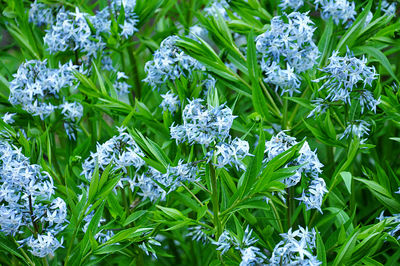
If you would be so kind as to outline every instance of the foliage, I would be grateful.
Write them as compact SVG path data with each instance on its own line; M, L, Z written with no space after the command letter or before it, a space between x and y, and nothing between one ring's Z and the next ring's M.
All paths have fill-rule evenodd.
M399 2L380 0L329 1L205 0L102 0L94 1L72 0L0 1L0 66L0 265L93 265L97 264L140 265L383 265L399 264L400 182L399 176L400 120Z

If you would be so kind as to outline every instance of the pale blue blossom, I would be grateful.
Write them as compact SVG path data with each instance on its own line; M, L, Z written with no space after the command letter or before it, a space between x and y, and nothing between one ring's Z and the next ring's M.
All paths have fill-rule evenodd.
M313 117L315 118L324 113L328 110L329 106L329 104L327 100L320 98L316 98L318 99L312 100L312 102L316 107L311 111L307 117L308 118Z
M365 87L372 87L372 83L377 77L376 71L373 66L369 67L367 65L367 60L364 56L360 59L355 57L349 50L344 57L338 56L339 52L335 50L329 60L329 64L321 70L327 74L318 79L314 80L314 82L318 82L322 80L326 80L324 84L320 87L320 90L326 89L328 93L326 99L333 102L336 101L342 101L348 104L351 104L351 99L357 99L361 106L361 111L363 111L365 106L369 107L371 110L375 111L380 101L379 99L374 99L371 93Z
M324 179L320 178L321 177L317 177L313 179L312 179L307 191L303 190L302 195L300 198L296 198L296 199L301 201L306 205L306 209L308 210L312 209L316 209L320 211L322 213L321 207L324 195L328 192Z
M103 244L107 242L114 234L112 230L107 230L101 229L93 236L95 240L99 241L98 242ZM83 232L86 233L89 226L95 214L95 210L94 210L90 212L92 213L87 214L83 220L84 222L82 229ZM98 228L102 226L106 221L102 216L99 220L98 224L94 227L97 228ZM89 205L87 210L89 210L92 206L93 205Z
M245 265L255 265L255 263L261 263L265 260L266 256L261 253L260 249L254 246L253 245L257 242L256 238L252 237L252 229L247 226L241 239L240 237L225 229L220 236L217 241L212 240L212 244L217 246L216 250L220 250L222 255L232 248L240 251L242 256L241 257L241 261L240 265L244 266Z
M150 255L156 259L157 259L156 251L154 250L153 246L161 246L161 243L156 240L152 237L149 237L140 244L139 243L139 248L143 250L146 254L148 256Z
M318 48L312 39L315 28L307 13L293 12L286 16L288 23L285 22L283 16L277 16L271 19L271 28L256 38L256 45L257 51L261 56L261 68L265 75L264 82L275 85L276 89L280 88L282 93L287 92L291 95L296 92L298 92L301 85L301 77L298 75L311 68L316 64L319 53Z
M321 17L327 21L331 17L336 24L343 24L347 22L355 20L356 11L355 10L355 2L350 2L346 0L313 0L316 6L316 10L320 5L322 10Z
M260 249L254 246L250 246L245 249L241 249L241 263L238 265L243 266L247 266L258 265L262 263L265 259L266 257L265 255L261 253Z
M212 107L208 108L202 104L203 100L201 99L195 99L190 101L185 107L182 114L183 124L181 125L172 125L170 128L171 134L171 138L176 140L177 142L182 143L187 141L190 144L203 144L207 146L216 141L224 141L229 135L229 131L235 117L232 113L232 110L224 105L221 105L217 107Z
M80 120L83 114L83 107L80 103L76 102L71 102L65 101L60 105L61 111L61 112L65 117L65 118L75 122Z
M69 50L85 52L88 56L97 56L97 52L103 50L106 44L99 37L95 42L96 36L91 31L90 27L86 20L90 15L86 13L82 13L77 7L74 12L64 10L66 9L62 9L57 13L55 24L48 30L46 32L44 39L45 44L47 44L50 53L54 53Z
M30 164L29 159L22 153L22 149L10 144L4 140L0 140L0 231L7 235L13 235L17 240L21 236L26 237L18 242L23 245L27 245L34 256L43 257L54 253L54 251L62 245L62 241L57 240L56 235L65 229L67 222L67 209L64 200L58 197L54 198L55 190L52 177L48 173L43 171L39 165L35 164ZM28 231L35 232L31 234L25 235ZM40 227L40 232L36 231Z
M305 4L303 0L281 0L281 3L278 5L283 9L281 10L291 9L295 11L296 11Z
M59 248L62 247L63 239L62 237L60 241L54 236L54 235L49 232L46 233L48 234L38 234L36 238L32 236L22 242L23 241L19 241L20 243L24 243L31 249L29 250L34 256L41 257L45 257L48 255L54 255L54 251Z
M169 79L173 81L182 77L190 78L194 71L205 71L205 67L198 61L185 53L179 48L175 44L179 37L177 36L169 36L161 42L159 49L154 52L153 59L145 64L145 71L147 75L143 81L147 83L152 87L158 89L164 86Z
M348 123L348 125L340 138L340 139L352 137L356 137L357 139L361 140L361 143L363 143L367 140L364 137L369 135L369 131L370 131L369 127L371 126L370 124L363 120L356 120Z
M396 2L392 2L390 3L386 0L382 0L381 7L381 11L383 11L386 16L392 16L396 15L396 7L397 3Z
M384 216L384 211L382 211L377 219L380 221L386 220L388 223L386 229L390 229L389 230L388 234L394 237L398 240L400 240L400 233L399 235L400 229L400 213L396 214L394 214L391 216Z
M180 103L180 102L177 95L170 91L169 91L165 94L161 94L161 96L163 99L160 105L160 106L163 110L163 113L167 111L167 110L171 113L172 113L176 112L179 107Z
M303 146L300 149L297 157L288 163L285 167L294 166L300 166L290 177L286 178L282 181L288 188L298 184L303 176L308 177L310 180L307 190L303 190L302 196L296 199L301 201L306 205L307 209L316 209L322 212L321 209L323 198L328 191L326 189L326 185L324 181L320 176L322 172L323 165L319 160L316 151L312 151L309 146L308 142L304 142ZM286 151L297 143L296 139L287 135L285 132L282 131L265 143L265 152L266 156L264 160L264 163L268 162L278 155Z
M2 117L1 119L7 124L13 124L15 121L13 117L17 114L15 113L10 113L6 112Z
M34 24L38 26L49 25L53 24L54 20L54 16L53 13L55 10L55 8L51 8L51 7L43 3L39 3L35 0L31 5L29 12L29 22Z
M208 237L206 233L205 234L205 230L202 226L198 225L199 226L189 227L188 228L189 233L185 235L187 236L185 237L192 237L190 238L194 241L200 242L200 241L204 244L206 244L208 241Z
M214 0L216 1L212 1L211 5L205 8L204 7L204 12L205 12L207 16L217 17L218 15L222 16L223 19L227 21L231 20L230 19L226 10L227 9L229 8L229 5L226 0Z
M127 39L133 35L134 33L138 31L137 27L136 26L139 21L137 16L135 12L134 11L136 4L136 0L112 0L110 6L111 4L111 9L115 16L116 17L118 17L123 6L124 12L124 20L123 24L119 24L120 29L122 30L120 34L125 38Z
M251 155L249 152L249 146L248 142L240 139L236 138L229 142L223 142L219 143L215 146L215 150L213 154L216 158L216 162L215 166L218 168L223 168L227 165L234 166L238 169L246 170L246 168L242 161L245 157Z
M299 229L293 232L291 227L288 232L281 234L283 240L278 243L275 247L273 251L272 255L269 261L269 265L320 265L323 263L319 262L314 254L316 247L316 233L314 228L311 232L306 228L299 226Z
M133 86L129 85L126 81L123 81L128 79L128 76L123 72L117 72L117 76L116 80L113 85L118 95L121 96L128 94L129 94L130 91L128 90Z
M151 202L152 201L161 200L165 200L167 194L174 191L184 183L190 183L194 182L199 181L199 177L197 175L198 170L196 166L191 163L184 163L181 159L176 166L168 166L166 171L167 172L163 173L149 166L149 170L143 174L139 175L135 175L133 182L128 178L124 180L130 183L132 191L135 187L139 187L141 191L137 194L142 195L143 199L149 198Z
M104 170L111 162L114 165L112 169L115 171L122 170L125 174L127 171L127 167L132 166L138 170L146 164L143 159L144 153L136 143L131 135L125 132L125 128L121 128L118 136L114 136L103 144L98 143L96 147L96 153L91 152L90 156L86 159L82 165L83 169L81 173L90 182L97 164L100 170Z

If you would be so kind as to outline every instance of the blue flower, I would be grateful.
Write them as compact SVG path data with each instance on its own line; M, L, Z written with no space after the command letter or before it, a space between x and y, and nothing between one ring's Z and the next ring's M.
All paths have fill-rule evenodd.
M277 16L271 19L271 27L268 31L256 37L256 47L258 52L261 56L261 68L265 74L264 82L274 84L278 90L278 88L282 89L282 93L287 92L291 95L295 92L299 92L301 81L299 74L313 67L316 63L319 53L318 48L312 39L314 30L313 23L307 15L307 13L303 14L298 12L289 13L286 18L282 16ZM288 20L286 24L284 18Z

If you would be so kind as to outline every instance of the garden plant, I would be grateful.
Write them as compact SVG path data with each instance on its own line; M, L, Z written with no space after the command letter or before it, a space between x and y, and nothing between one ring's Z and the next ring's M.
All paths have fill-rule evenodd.
M400 1L379 0L36 0L0 0L0 265L400 265L400 17Z

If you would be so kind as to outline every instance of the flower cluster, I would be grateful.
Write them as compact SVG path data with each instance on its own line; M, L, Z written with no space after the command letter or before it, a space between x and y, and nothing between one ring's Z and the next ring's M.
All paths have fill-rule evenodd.
M154 88L161 88L163 84L165 84L167 80L172 80L179 79L181 76L190 78L194 70L204 71L205 67L200 62L184 53L182 50L175 45L177 40L179 40L179 36L169 36L161 42L159 49L154 52L153 59L145 64L145 71L147 76L144 81Z
M157 259L156 251L154 250L153 246L161 246L161 243L154 238L153 237L149 237L140 244L137 246L145 252L147 256L151 255L153 258Z
M127 182L130 186L131 190L133 191L135 187L140 187L141 192L137 193L144 198L143 199L149 198L153 202L159 200L165 200L167 194L175 190L185 182L194 182L200 180L197 174L198 170L196 166L191 163L183 163L183 161L179 161L178 165L174 167L168 166L166 171L167 172L163 173L151 167L149 167L148 171L140 175L136 174L133 179L128 177L121 180Z
M294 12L284 17L276 16L271 21L271 27L268 31L256 37L256 46L258 53L262 56L261 63L261 68L265 74L265 82L275 85L276 89L281 88L283 93L288 92L291 96L294 92L298 92L301 84L301 79L298 75L314 66L319 55L319 50L312 39L314 31L313 23L307 15L298 12ZM284 19L289 20L286 24Z
M203 226L199 225L198 226L190 227L188 227L189 234L186 234L186 237L191 237L192 240L195 241L199 242L200 241L204 244L206 244L208 241L208 237Z
M183 125L172 125L170 129L171 131L171 137L180 143L187 142L190 144L203 144L207 146L216 141L223 141L229 136L229 132L235 117L232 113L231 109L222 105L215 107L209 109L202 104L203 100L201 99L195 99L190 101L185 107L182 114Z
M272 265L321 265L322 263L313 254L316 248L316 234L315 229L308 231L307 226L305 229L300 226L299 225L299 229L292 232L292 229L290 228L287 233L281 234L283 240L278 243L275 247L269 262L271 266Z
M37 0L35 0L31 5L31 7L29 11L29 22L34 24L40 27L40 26L45 25L52 25L54 22L54 17L53 12L55 12L55 9L47 6L46 4L42 3L37 3Z
M126 1L114 0L110 2L111 12L109 7L104 8L93 16L79 10L78 8L73 12L61 8L58 13L52 26L47 32L44 38L44 42L48 45L48 50L52 53L69 50L84 52L87 56L86 60L92 57L96 58L99 51L103 51L106 45L106 41L102 35L109 36L111 32L112 16L118 17L123 6L124 10L124 23L119 25L121 31L119 34L127 38L131 36L138 30L136 27L138 20L134 10L136 4L135 0ZM91 28L87 21L93 26L93 31Z
M303 0L281 0L281 3L278 5L283 9L281 10L292 9L296 11L305 4Z
M55 69L47 68L47 61L31 60L20 65L16 74L13 74L14 78L10 83L10 91L9 100L12 105L21 105L22 109L35 116L39 116L43 120L55 111L59 109L64 117L65 123L67 124L66 129L67 133L70 138L75 139L75 123L79 121L83 113L83 108L81 104L76 102L63 102L61 105L56 103L60 101L60 97L63 90L74 91L79 84L72 71L79 71L83 73L83 70L73 65L71 61L63 65L59 64L59 68Z
M373 80L377 78L376 70L373 66L369 67L366 65L367 60L364 56L360 59L355 57L349 50L344 57L338 56L339 51L335 51L329 59L329 64L321 70L327 74L319 79L314 80L314 82L318 82L321 80L326 80L324 84L321 86L320 90L327 89L328 95L325 99L332 102L337 101L342 101L350 105L352 98L360 104L361 108L361 113L363 113L365 106L375 112L376 110L376 106L380 103L380 99L375 99L370 91L366 90L366 85L371 86ZM359 89L360 84L362 84L363 88Z
M318 209L321 213L321 206L324 195L327 191L325 181L318 176L322 173L322 166L315 151L311 150L307 142L305 142L299 151L299 156L290 162L286 167L291 166L301 166L295 171L294 175L283 180L283 183L288 187L294 186L300 182L302 176L305 175L311 179L310 184L306 192L303 190L302 196L296 199L301 201L306 205L307 209ZM277 134L278 135L272 137L270 141L266 141L265 148L266 157L264 162L268 162L273 158L297 144L297 142L295 138L289 136L282 131Z
M61 109L61 113L64 115L64 127L66 132L70 139L76 139L76 134L74 133L81 130L78 128L76 123L80 120L83 114L83 107L80 103L76 102L72 102L65 101L58 107Z
M63 240L59 241L55 236L65 229L67 213L65 201L58 197L54 197L54 186L52 177L46 172L42 171L40 166L35 164L30 164L29 159L22 154L22 150L8 143L7 141L1 140L0 143L0 231L7 235L14 235L18 234L27 238L19 241L20 244L25 244L30 247L30 252L35 256L43 257L49 254L53 254L56 249L62 246ZM26 237L25 231L26 227L34 233Z
M198 25L195 25L189 28L189 32L188 37L194 40L197 40L197 36L203 39L206 39L208 35L208 31L204 28Z
M93 236L99 243L103 243L103 244L109 240L114 234L112 230L103 230L104 229L101 230ZM82 221L86 222L82 228L82 230L85 234L86 232L93 217L94 217L95 211L93 210L92 212L85 216L84 220ZM106 219L102 218L100 218L99 223L98 221L97 227L100 227L102 223L106 222ZM93 206L89 204L88 209L89 209Z
M321 17L326 20L327 20L332 17L333 21L338 25L341 21L342 25L343 23L351 21L355 19L356 12L355 9L355 3L353 2L349 2L346 0L315 0L314 2L316 6L316 10L320 4L322 9Z
M187 141L190 145L197 144L201 144L207 147L212 146L206 156L210 161L215 155L215 166L220 169L227 165L234 166L238 169L246 170L241 160L250 155L248 142L237 138L232 140L229 132L235 117L232 113L232 110L224 105L208 108L202 104L203 99L194 99L187 104L184 109L182 115L183 121L183 125L172 125L170 128L171 138L175 139L179 144Z
M222 168L227 165L234 166L238 169L246 170L245 165L240 161L247 156L251 155L249 152L249 145L247 141L242 140L238 138L234 138L231 142L225 142L219 143L215 146L215 150L214 155L216 158L216 162L215 166L218 168Z
M398 214L393 214L393 216L384 216L384 211L382 211L379 217L376 218L380 221L386 220L385 219L389 222L390 226L390 232L389 230L388 234L394 237L396 237L397 240L400 240L400 235L398 234L400 231L400 213Z
M183 163L183 161L179 161L177 166L167 166L166 172L162 173L152 167L146 165L142 157L146 157L144 153L136 143L131 135L125 132L125 128L119 128L119 135L114 136L103 144L97 144L96 152L91 154L82 165L83 170L81 174L89 181L90 181L97 165L102 172L109 164L113 164L112 171L120 173L121 171L126 175L121 178L118 186L123 187L127 184L133 192L136 187L140 189L139 195L143 197L143 200L147 198L154 202L160 199L165 200L166 195L172 191L176 190L183 182L193 182L198 181L197 167L191 163ZM135 172L134 176L127 176L129 166L135 168Z
M340 139L345 138L349 138L350 136L354 136L358 139L362 141L360 142L363 143L367 140L362 137L367 136L370 134L368 132L370 131L369 126L370 128L370 124L363 120L354 120L356 121L349 122L348 125L342 135Z
M117 16L120 15L120 11L123 5L124 11L124 23L119 25L119 27L123 30L120 34L126 38L126 39L133 35L133 34L139 30L136 27L136 26L138 22L138 18L134 11L136 4L136 0L113 0L111 5L113 13Z
M86 19L92 20L94 19L89 19L89 14L80 12L80 11L77 7L75 12L67 11L65 9L61 9L56 16L55 22L49 30L47 30L44 39L45 44L47 44L49 52L52 53L69 50L80 51L85 52L88 56L92 56L96 57L98 51L102 51L106 44L101 40L100 31L96 32L97 36L92 34L90 27ZM107 25L105 21L101 21L104 23L95 23L101 25ZM109 31L109 29L104 28L103 31Z
M209 16L216 17L216 16L220 15L225 19L223 20L229 21L230 19L226 10L227 9L229 8L229 5L226 0L218 0L216 1L212 1L212 4L204 9L204 11L208 17Z
M260 249L252 245L258 241L252 236L252 230L249 230L249 227L247 226L242 237L237 236L231 232L226 230L221 234L217 241L212 241L212 245L213 244L217 246L217 250L221 251L221 255L228 251L229 249L233 247L241 252L242 256L241 258L242 260L240 264L241 266L248 265L253 265L262 263L266 259L265 255L261 253Z
M389 3L387 0L382 0L381 7L381 11L383 11L384 12L386 16L394 16L396 13L396 2Z
M177 95L170 91L169 90L166 94L162 94L161 96L163 99L161 105L160 103L160 107L163 109L163 113L167 111L167 109L170 113L174 113L178 108L180 104L180 102Z
M145 163L141 157L144 157L144 153L136 143L132 137L132 136L125 132L126 128L122 128L118 128L119 134L118 136L114 136L103 144L97 144L96 150L95 154L91 152L90 156L84 162L82 166L83 169L81 174L89 181L90 181L97 165L102 172L109 164L113 164L113 171L121 170L127 172L127 167L133 166L138 171Z
M113 85L119 96L129 94L129 88L131 88L131 84L130 86L126 81L123 81L128 79L128 76L123 72L117 72L117 78Z
M17 114L13 113L10 113L6 112L2 117L1 119L7 124L13 124L15 121L13 117Z

